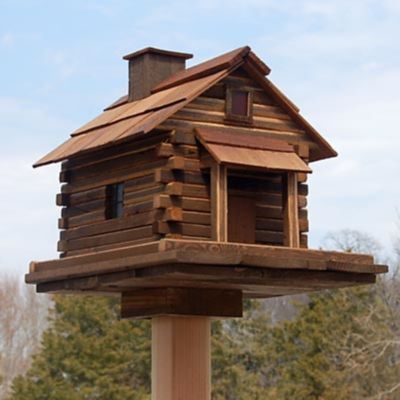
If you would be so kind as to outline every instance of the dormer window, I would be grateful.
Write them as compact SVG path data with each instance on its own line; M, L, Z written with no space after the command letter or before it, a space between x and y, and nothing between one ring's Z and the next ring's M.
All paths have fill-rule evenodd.
M117 183L113 184L107 185L106 192L106 210L105 214L107 219L111 219L118 218L122 217L124 208L124 183Z
M229 87L228 86L226 94L226 118L228 121L250 123L252 122L252 93L253 92L239 88Z

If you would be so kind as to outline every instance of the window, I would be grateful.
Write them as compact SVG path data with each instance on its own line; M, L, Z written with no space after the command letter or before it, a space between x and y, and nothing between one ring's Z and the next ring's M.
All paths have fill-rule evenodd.
M226 95L226 117L228 121L251 123L252 121L252 92L237 88L228 87Z
M233 115L248 116L249 110L249 93L244 91L235 90L233 91L232 92L232 106L231 111Z
M123 213L124 203L124 183L117 183L115 184L107 185L106 192L106 219L110 219L122 217Z

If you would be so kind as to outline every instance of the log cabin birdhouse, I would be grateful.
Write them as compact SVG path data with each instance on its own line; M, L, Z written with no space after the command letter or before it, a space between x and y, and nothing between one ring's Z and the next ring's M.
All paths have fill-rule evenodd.
M124 56L129 63L129 89L127 94L109 106L97 117L72 133L69 139L36 163L35 167L62 161L60 176L61 190L56 203L61 206L59 251L60 259L31 263L26 282L36 284L38 292L113 294L121 297L121 317L152 317L152 400L206 400L210 398L210 317L241 317L243 298L265 298L376 282L376 275L387 271L387 267L375 264L372 256L308 249L307 177L313 162L336 156L332 147L300 114L298 108L267 78L271 70L246 46L186 69L185 64L193 55L149 48Z
M375 265L371 256L308 249L307 177L313 162L336 156L335 150L301 115L298 108L268 79L270 68L247 47L243 47L189 68L184 67L191 54L148 48L123 57L129 62L129 89L127 94L109 106L97 117L72 133L69 139L36 163L35 167L61 161L61 192L57 196L57 204L61 207L59 251L60 259L32 263L26 281L36 284L38 292L68 292L113 293L121 296L123 318L171 314L221 316L241 316L242 297L263 298L374 282L377 274L386 271L386 266Z

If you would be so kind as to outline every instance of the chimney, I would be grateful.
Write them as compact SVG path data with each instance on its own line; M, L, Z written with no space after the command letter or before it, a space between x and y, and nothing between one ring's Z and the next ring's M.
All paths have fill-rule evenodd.
M150 95L152 88L164 80L180 71L185 69L186 60L192 58L193 54L182 53L149 47L127 55L122 58L129 61L129 84L128 101L132 102L146 97Z

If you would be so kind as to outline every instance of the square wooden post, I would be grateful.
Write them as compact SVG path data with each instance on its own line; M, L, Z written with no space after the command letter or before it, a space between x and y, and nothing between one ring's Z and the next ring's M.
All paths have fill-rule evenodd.
M228 208L227 199L227 167L217 163L213 163L211 170L211 207L212 229L212 240L220 242L225 242L228 240L227 215Z
M152 319L152 400L211 400L211 319L207 317L160 316Z
M300 247L299 219L298 214L299 214L298 207L298 181L296 172L289 172L284 174L283 185L284 188L283 199L284 233L284 245L289 247L296 248Z

